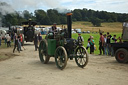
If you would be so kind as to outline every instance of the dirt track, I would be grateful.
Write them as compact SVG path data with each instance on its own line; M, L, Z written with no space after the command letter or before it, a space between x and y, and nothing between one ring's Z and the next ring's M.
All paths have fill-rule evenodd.
M34 51L34 46L31 44L29 44L25 46L26 50L25 50L20 53L16 52L14 53L16 56L7 60L1 61L0 62L0 85L127 85L128 83L128 64L123 64L117 63L114 57L106 56L98 56L90 55L89 58L89 62L87 66L83 69L79 68L76 64L74 60L69 60L65 69L64 70L60 70L56 67L55 63L54 58L51 58L49 64L42 64L39 59L38 55L38 51ZM0 49L0 54L4 52L6 52L12 54L12 50L11 48L6 50L4 49Z

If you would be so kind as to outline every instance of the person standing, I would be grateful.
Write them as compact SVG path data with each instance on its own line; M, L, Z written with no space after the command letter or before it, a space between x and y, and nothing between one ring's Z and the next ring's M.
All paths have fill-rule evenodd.
M112 38L112 43L117 43L116 35L115 34ZM112 46L111 49L111 56L114 56L114 51Z
M10 45L11 41L11 38L8 33L6 37L7 41L7 47L11 47L11 43Z
M35 51L37 51L38 47L38 37L36 33L34 39Z
M107 49L108 55L111 55L111 43L110 45L111 41L111 37L112 37L109 33L108 31L107 33L107 39L106 43L107 45Z
M84 44L84 40L80 33L78 33L78 38L77 39L80 46L82 46Z
M39 43L42 39L41 33L40 32L38 35Z
M18 38L18 47L20 50L21 51L22 51L21 46L21 38L19 33Z
M90 54L94 54L94 40L92 35L90 38Z
M16 33L15 32L14 41L14 46L13 53L15 52L16 46L18 51L20 54L20 50L18 44L18 37Z
M86 48L88 51L89 46L90 48L90 43L91 35L88 39L88 43Z
M4 39L5 43L6 46L7 43L7 37L6 39L7 35L6 33Z
M100 54L98 55L102 55L102 51L103 53L104 55L104 46L103 48L104 44L104 37L101 32L100 35L99 46Z
M107 55L107 42L106 44L107 38L105 33L104 36L104 54Z
M25 49L23 45L23 41L24 43L23 38L23 34L20 34L20 38L21 48L22 46L25 51Z

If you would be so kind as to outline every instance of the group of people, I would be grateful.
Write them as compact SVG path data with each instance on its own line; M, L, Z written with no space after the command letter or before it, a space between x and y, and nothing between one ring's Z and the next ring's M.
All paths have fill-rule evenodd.
M21 47L23 47L24 51L25 49L23 45L23 37L22 33L20 34L16 34L16 32L13 38L14 46L13 53L14 53L17 46L17 50L18 52L22 51Z
M122 43L122 41L121 37L117 38L116 39L116 35L111 36L108 31L107 34L104 34L100 33L99 44L99 51L100 51L99 55L103 55L101 54L105 55L109 55L114 56L113 47L112 49L111 43L117 43L117 40L119 40L119 43ZM94 36L90 36L90 38L88 40L88 44L86 48L87 50L90 46L90 54L93 54L95 49L97 49L95 47L95 43L93 37Z
M6 46L7 44L7 47L11 47L11 36L8 32L6 35L5 33L4 42ZM0 47L1 45L2 37L0 35Z
M24 46L23 45L23 41L24 43L23 39L24 37L22 33L14 33L13 37L11 34L6 34L4 38L4 42L6 46L7 44L7 47L11 47L11 43L13 40L14 45L13 52L14 54L16 47L18 52L23 51L22 48L25 50ZM37 34L35 34L34 39L35 51L37 51L39 42L43 39L42 38L41 33ZM2 38L0 35L0 45L1 47Z

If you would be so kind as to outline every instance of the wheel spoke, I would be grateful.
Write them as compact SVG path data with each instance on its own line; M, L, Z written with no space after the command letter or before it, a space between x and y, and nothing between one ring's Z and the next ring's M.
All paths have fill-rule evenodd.
M83 67L82 68L86 66L88 61L87 62L88 57L87 59L88 56L86 52L86 49L83 47L78 47L76 50L76 55L75 59L76 63L79 67Z
M64 69L67 63L67 58L66 49L65 51L64 47L60 46L61 47L58 47L55 54L55 58L56 64L59 69Z
M86 62L84 58L83 57L84 62Z

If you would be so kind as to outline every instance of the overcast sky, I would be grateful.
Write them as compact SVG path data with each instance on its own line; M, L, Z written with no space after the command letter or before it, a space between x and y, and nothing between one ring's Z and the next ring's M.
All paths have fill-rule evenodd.
M62 8L68 9L72 9L70 10L77 9L81 9L85 8L90 9L102 11L102 10L105 11L111 12L124 13L128 13L128 0L0 0L0 1L5 2L6 2L12 6L15 10L19 11L28 10L32 12L34 12L34 10L39 9L47 10L48 9L59 8L64 9Z

